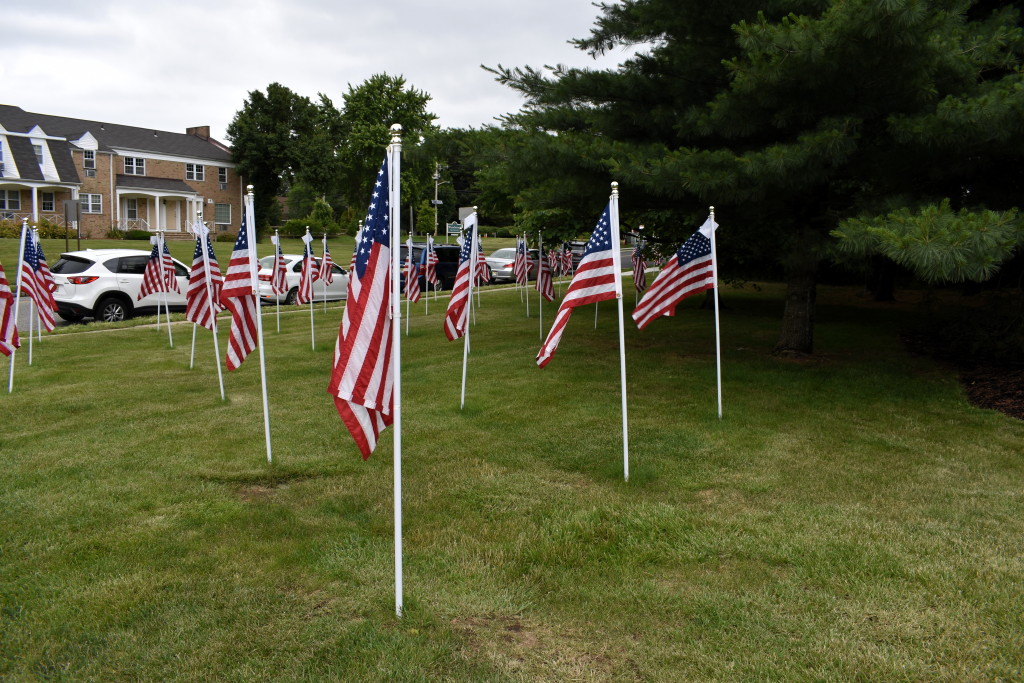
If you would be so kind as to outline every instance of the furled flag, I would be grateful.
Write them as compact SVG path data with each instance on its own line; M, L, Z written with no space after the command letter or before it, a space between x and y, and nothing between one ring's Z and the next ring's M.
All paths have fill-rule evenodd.
M158 244L156 238L152 238L152 248L144 269L142 284L137 299L138 300L155 293L167 291L165 287L166 282L163 272L163 263Z
M38 312L39 319L47 331L52 331L55 327L53 298L46 282L43 280L39 265L37 244L32 231L25 227L24 251L21 266L21 287L34 303Z
M477 246L477 252L478 256L477 261L477 270L475 283L479 284L484 283L489 283L491 279L490 269L487 263L486 258L483 252L482 245L478 239Z
M40 313L40 318L48 331L53 331L55 324L53 312L57 310L57 305L52 293L58 288L48 266L37 231L33 231L32 236L35 244L36 266L36 293L39 298L37 303Z
M169 249L165 240L160 240L162 243L162 253L161 266L166 289L163 291L180 293L180 289L176 278L175 265L171 256Z
M350 261L349 271L354 271L361 242L363 228L361 221L355 237L354 244L354 249Z
M271 288L273 293L279 295L285 294L288 290L287 275L287 264L282 252L280 245L279 237L275 234L271 239L275 247L274 260L272 265Z
M611 234L610 203L601 216L587 244L575 274L560 305L551 329L537 356L537 363L541 368L545 367L554 355L565 327L575 307L616 298L616 280L617 274L614 267L614 249L618 249L618 244L612 244Z
M421 292L419 282L419 263L413 259L413 246L411 238L406 241L407 258L403 272L405 279L405 292L407 300L414 303L419 301Z
M246 216L248 212L244 210L239 232L232 252L220 297L221 304L230 311L232 317L226 361L226 367L230 370L237 369L251 352L257 348L258 341L257 318L259 314L259 305L250 262L250 250L249 229Z
M186 309L185 316L187 320L213 331L216 314L224 308L219 301L224 279L209 239L209 233L205 228L196 232L196 241L188 286L186 293Z
M432 236L428 236L426 252L425 273L425 281L437 289L439 285L437 270L438 257L434 249Z
M318 274L318 278L324 283L328 285L333 283L333 261L326 242L326 236L323 242L323 257L320 263Z
M444 330L447 338L452 341L463 336L467 327L469 309L468 300L472 267L471 258L472 246L476 239L476 214L472 214L465 222L466 235L462 242L459 257L459 265L448 306L444 322Z
M14 296L5 275L2 265L0 263L0 352L9 357L13 351L21 346L13 310L14 304Z
M318 277L318 272L316 268L311 246L312 238L307 229L306 233L302 238L304 244L304 248L298 289L295 303L298 305L303 305L311 302L313 298L313 283Z
M641 330L657 317L664 315L674 315L675 307L684 299L694 294L714 288L715 284L713 259L710 239L712 232L718 226L710 216L707 221L689 238L669 260L662 271L656 277L647 293L641 300L632 315Z
M524 286L527 284L529 267L528 264L528 255L525 240L517 237L516 250L513 271L517 285Z
M555 297L552 279L551 259L545 259L543 254L538 254L539 270L535 286L538 292L548 301L552 301Z
M554 277L560 274L561 259L557 249L551 248L548 252L548 261L551 272Z
M638 241L635 245L631 255L631 259L633 267L633 280L637 292L643 292L646 288L646 268L647 266L643 252L644 245Z
M571 274L573 269L573 264L572 251L570 245L567 243L563 243L563 248L561 254L561 270L562 274Z
M394 376L391 319L391 275L389 166L387 156L377 176L366 221L357 241L357 257L349 279L348 299L343 314L328 391L333 398L339 414L365 459L369 457L376 445L380 432L393 422L393 386Z

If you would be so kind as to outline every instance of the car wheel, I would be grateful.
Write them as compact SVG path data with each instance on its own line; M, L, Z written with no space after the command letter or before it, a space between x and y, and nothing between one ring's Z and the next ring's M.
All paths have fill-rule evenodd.
M131 317L131 311L121 298L115 297L105 297L99 301L94 310L96 320L106 322L117 322L125 320Z
M68 322L77 322L83 320L84 314L79 312L71 311L57 311L58 315L64 320Z
M289 305L295 305L297 301L297 287L291 289L288 293L286 297L285 303Z

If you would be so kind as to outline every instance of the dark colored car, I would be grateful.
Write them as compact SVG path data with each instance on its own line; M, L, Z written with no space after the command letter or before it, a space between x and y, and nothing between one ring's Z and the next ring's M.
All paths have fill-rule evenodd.
M460 246L454 245L441 245L435 244L434 249L438 259L436 268L440 289L450 289L453 285L458 271ZM417 243L413 242L413 259L418 263L421 259L423 251L426 247L426 243ZM407 249L403 244L400 250L400 261L404 266L407 256ZM421 270L420 279L421 291L426 291L425 277ZM404 277L401 285L404 289Z

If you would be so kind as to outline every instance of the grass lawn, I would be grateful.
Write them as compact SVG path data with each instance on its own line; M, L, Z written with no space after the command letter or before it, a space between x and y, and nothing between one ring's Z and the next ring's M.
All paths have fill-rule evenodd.
M311 350L307 309L264 319L275 464L265 463L257 354L225 379L229 401L219 401L210 333L200 330L196 369L188 370L190 327L179 323L171 350L164 329L83 326L36 344L32 368L18 352L14 395L2 394L0 493L0 680L189 680L1017 680L1024 676L1024 422L969 406L951 370L905 352L897 336L912 307L864 303L843 289L820 288L816 358L800 362L770 358L783 304L779 287L723 291L724 420L715 419L713 316L694 301L642 332L627 327L631 482L623 483L614 305L601 304L597 331L591 308L576 312L549 367L538 371L533 360L540 343L535 302L528 320L515 290L487 291L474 329L465 411L458 410L463 344L446 342L440 325L446 299L415 306L410 336L402 338L406 616L393 615L391 430L369 460L363 463L325 392L341 308L317 309L317 349ZM223 262L232 245L217 245ZM555 310L545 309L545 334Z

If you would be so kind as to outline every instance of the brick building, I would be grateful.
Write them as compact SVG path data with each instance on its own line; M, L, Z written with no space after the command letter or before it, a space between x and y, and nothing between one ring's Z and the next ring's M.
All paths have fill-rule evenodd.
M223 232L240 223L244 185L231 160L230 148L210 137L208 126L187 129L185 134L27 112L12 105L0 105L0 220L39 222L40 218L64 226L63 200L76 199L81 203L81 235L101 237L114 228L183 233L200 211L212 230Z

